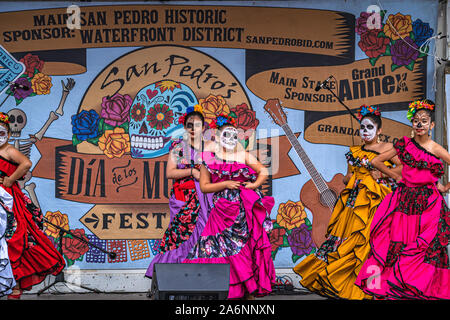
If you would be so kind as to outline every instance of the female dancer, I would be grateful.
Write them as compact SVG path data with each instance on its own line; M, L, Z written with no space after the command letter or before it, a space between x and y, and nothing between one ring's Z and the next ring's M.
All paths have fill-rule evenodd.
M7 142L10 136L9 121L8 117L5 113L0 113L0 183L2 187L13 199L12 211L13 215L8 216L8 226L6 232L6 236L8 247L8 252L15 280L17 284L8 298L13 299L19 299L23 290L30 290L32 286L37 284L43 281L48 274L58 275L65 266L65 260L42 231L43 225L43 216L41 210L35 206L28 197L24 195L16 181L25 175L32 165L31 161L24 155Z
M8 225L8 220L10 220L13 216L12 208L13 204L13 199L11 195L7 193L4 189L0 187L0 297L11 294L13 289L16 285L10 262L8 253L8 249L6 239L6 233ZM7 132L0 127L0 140L3 136L7 136Z
M295 267L294 271L302 277L301 284L308 289L323 296L350 299L361 299L372 298L354 284L359 271L369 252L369 237L370 223L377 208L383 198L391 191L393 180L389 181L371 166L371 160L380 153L392 147L391 143L380 143L378 137L381 132L382 121L379 110L375 107L362 105L359 110L358 115L360 122L360 135L364 145L351 147L346 156L348 163L348 169L344 179L345 188L341 193L333 211L327 230L327 239L315 253L307 257ZM387 169L394 171L392 163L387 163ZM393 164L399 165L398 159L394 158Z
M187 134L187 138L178 140L173 142L170 148L170 154L166 170L167 178L172 179L176 179L171 192L171 197L169 201L170 213L170 222L167 230L166 230L159 248L159 252L154 258L150 264L146 273L147 277L151 278L153 274L154 263L181 263L186 257L189 251L195 244L204 228L210 208L211 199L212 195L204 194L200 189L199 183L201 158L200 155L204 148L208 146L202 138L204 127L204 118L202 112L201 106L197 105L193 108L189 107L186 114L178 120L183 124Z
M450 155L443 147L431 140L431 131L434 126L434 103L428 99L410 103L407 117L412 123L414 138L403 137L392 147L374 159L372 163L382 172L399 181L399 187L384 199L377 211L372 222L370 236L371 251L356 280L356 284L366 292L380 298L393 299L450 299L449 279L450 277L448 247L450 236L450 212L440 192L446 193L450 187L450 182L445 187L437 182L444 172L442 161L450 164ZM401 175L387 170L383 162L397 155L404 166Z
M267 169L254 157L243 150L237 152L237 130L234 126L234 119L220 114L213 123L213 127L218 127L217 147L215 152L204 152L203 157L203 164L200 170L200 187L203 192L212 193L214 206L211 211L206 225L200 238L183 263L226 263L230 265L229 293L228 299L248 298L252 299L253 295L262 296L270 293L272 284L275 280L275 271L271 255L271 247L268 234L272 228L270 213L275 201L272 197L263 196L258 189L268 176Z

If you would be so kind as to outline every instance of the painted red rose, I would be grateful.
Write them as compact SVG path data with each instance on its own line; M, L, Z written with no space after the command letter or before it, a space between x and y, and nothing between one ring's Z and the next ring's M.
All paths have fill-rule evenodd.
M39 72L41 72L44 65L44 61L40 60L38 56L29 53L23 57L19 62L23 62L26 68L25 73L26 73L28 77L33 78L34 73L36 68Z
M88 244L81 241L75 238L71 238L68 236L62 238L62 244L63 254L70 260L77 260L89 250ZM85 235L85 229L76 229L74 230L70 230L73 234L88 241L88 239Z
M238 128L242 128L243 130L256 129L259 123L259 121L256 117L256 112L252 110L248 107L246 103L243 103L230 110L230 111L235 113L237 117L235 121L236 121L236 127Z
M371 29L361 35L361 39L358 43L358 45L366 54L369 58L374 58L379 56L386 51L386 46L390 43L390 39L383 37L377 37L380 30L376 29Z
M270 234L271 251L275 251L277 248L283 244L283 236L285 235L286 231L284 228L274 228Z

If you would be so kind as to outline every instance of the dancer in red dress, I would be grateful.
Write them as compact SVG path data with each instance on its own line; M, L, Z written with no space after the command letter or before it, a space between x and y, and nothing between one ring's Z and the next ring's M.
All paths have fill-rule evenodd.
M31 161L13 146L7 143L10 136L9 120L7 115L0 111L0 186L13 197L13 216L8 217L6 236L9 257L15 279L17 284L14 288L12 294L7 297L11 299L19 299L23 290L30 290L32 286L42 282L48 274L58 275L66 265L62 256L43 232L43 216L41 210L33 204L29 198L23 193L16 181L23 177L32 166Z

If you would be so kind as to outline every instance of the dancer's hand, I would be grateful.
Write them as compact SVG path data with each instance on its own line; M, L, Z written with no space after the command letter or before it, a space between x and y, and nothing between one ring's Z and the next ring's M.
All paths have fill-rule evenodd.
M194 168L192 171L192 175L198 182L200 178L200 171L198 169Z
M371 173L371 175L374 179L375 180L381 179L383 176L383 174L378 170L373 170L369 172Z
M243 184L247 190L248 189L255 190L257 187L258 186L254 183L248 182L244 182Z
M448 191L445 186L440 183L438 183L437 186L438 191L443 194L447 193Z
M225 183L227 189L239 189L239 188L241 184L239 181L229 180Z
M402 179L402 175L400 174L395 174L394 178L397 183L399 183Z
M4 177L0 177L0 184L2 184L4 186L9 188L10 187L14 184L14 181L7 176L2 176Z

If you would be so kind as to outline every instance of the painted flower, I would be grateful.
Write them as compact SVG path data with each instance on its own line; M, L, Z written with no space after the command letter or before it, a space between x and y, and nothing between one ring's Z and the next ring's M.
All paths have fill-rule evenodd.
M20 62L24 63L26 70L25 69L25 74L30 78L32 78L34 74L36 69L40 72L41 72L44 65L44 61L40 60L38 56L30 53L29 53L19 60L21 61Z
M74 238L70 235L63 237L62 245L63 253L68 260L74 261L80 259L89 249L89 245L81 240ZM87 242L89 241L85 234L85 229L73 229L75 230L70 230L73 234L83 239Z
M122 95L117 93L110 97L103 97L101 107L102 105L100 116L105 119L105 123L106 123L112 126L119 126L128 121L129 121L129 116L130 108L132 104L132 98L128 95Z
M414 61L418 58L419 53L417 44L409 37L405 37L402 41L396 41L391 47L391 51L392 59L393 63L400 66L407 65Z
M361 35L361 39L358 43L358 45L365 54L370 58L375 58L379 56L385 52L387 46L390 42L389 38L382 37L378 37L379 30L375 29L372 29Z
M365 11L360 13L360 17L356 19L356 23L355 30L358 35L362 35L363 34L369 30L367 26L367 20L371 15L371 13L365 12Z
M88 111L84 110L77 114L72 116L71 119L72 129L72 133L76 136L78 140L83 141L92 138L96 138L99 134L98 128L98 124L100 119L98 114L92 109Z
M419 47L429 38L433 35L434 30L430 27L429 23L424 23L421 19L417 19L412 23L412 27L415 38L415 42Z
M235 113L236 117L236 125L238 128L242 128L244 130L255 129L259 125L259 121L256 117L256 112L250 109L250 107L245 103L241 103L243 104L238 105L234 108L230 110L230 111Z
M311 233L307 225L303 224L300 227L294 228L290 234L289 234L287 239L292 251L294 255L301 256L309 254L311 250L315 247L311 237Z
M98 145L99 147L104 153L108 158L119 158L123 156L126 152L130 152L131 148L129 136L123 128L117 127L112 130L106 130L104 134L99 138Z
M222 96L209 95L207 98L199 100L199 104L203 109L203 114L206 122L209 124L220 114L224 114L228 115L230 113L230 109L225 100Z
M55 239L59 237L59 229L53 225L55 225L67 230L69 229L69 222L68 215L64 214L59 211L51 212L52 211L47 211L45 215L45 217L49 222L53 224L45 223L44 225L46 228L44 232L46 235L55 238Z
M155 85L156 88L159 88L160 92L162 93L167 90L173 92L174 89L177 88L181 89L181 87L180 83L170 80L162 80L164 81L157 82Z
M397 40L401 38L404 38L410 35L413 30L412 23L410 15L405 15L398 13L394 15L390 14L388 18L389 22L386 22L384 26L383 31L385 35L393 40Z
M300 227L305 222L304 220L307 216L305 209L301 201L297 202L294 202L290 200L285 203L282 203L279 205L277 217L277 222L280 226L285 228L289 230Z
M20 77L13 83L18 84L28 88L28 90L23 89L19 87L15 87L12 83L9 89L14 93L14 97L18 100L23 99L29 96L33 93L33 90L31 82L25 77Z
M281 246L284 243L283 238L286 233L286 229L282 228L276 228L274 229L273 229L269 236L269 238L271 245L271 250L272 252L277 250L277 248Z
M32 79L31 80L31 85L33 90L37 95L48 94L50 93L50 89L52 86L51 77L48 76L42 73L36 73Z
M148 110L147 119L151 127L158 130L162 130L168 128L173 123L174 119L173 111L165 104L156 104Z
M145 109L144 105L140 104L141 103L137 103L131 107L131 117L134 121L139 122L143 120L145 116Z

